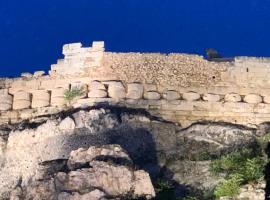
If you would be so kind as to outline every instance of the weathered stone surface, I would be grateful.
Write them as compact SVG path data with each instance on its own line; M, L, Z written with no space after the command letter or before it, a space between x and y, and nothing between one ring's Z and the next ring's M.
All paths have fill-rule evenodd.
M32 108L37 108L46 107L50 105L50 93L48 91L44 90L36 90L32 92Z
M103 83L102 83L98 81L92 81L89 86L89 91L96 90L106 90L106 89Z
M245 101L243 102L251 103L255 103L253 104L260 103L262 102L262 97L260 95L254 94L249 94L245 96L243 100Z
M51 105L54 106L62 106L66 104L67 102L65 101L64 94L66 90L67 89L61 88L56 88L58 89L53 89L51 92Z
M88 98L106 98L108 95L106 90L91 90L88 94Z
M128 84L127 89L128 87L128 90L126 98L133 99L141 99L143 97L143 93L144 89L142 84L136 83L130 83L132 84Z
M168 100L175 100L180 99L180 94L176 91L168 90L170 91L166 91L163 95L164 98Z
M43 77L41 76L45 75L45 71L36 71L35 73L34 71L33 77L36 78Z
M270 95L266 95L268 96L263 96L263 102L269 104L270 104Z
M7 95L1 95L0 93L0 111L6 111L11 109L12 108L12 104L13 98L11 95L5 94Z
M109 82L108 85L109 83L108 89L108 93L109 97L116 99L122 99L126 97L126 92L124 87L122 83L120 82Z
M240 95L235 93L228 93L230 94L226 94L225 97L225 101L230 102L240 102L242 99Z
M183 93L182 96L184 100L191 101L195 101L200 99L200 94L199 94L195 92L185 92L187 93Z
M102 199L106 200L105 198L106 194L103 192L97 189L94 190L90 192L85 194L81 194L77 193L71 194L64 192L60 193L58 196L58 200L101 200Z
M219 100L221 99L219 95L207 93L208 94L204 94L202 98L204 101L215 102L221 101Z
M88 163L99 157L106 157L106 156L110 158L120 158L129 162L132 163L131 159L128 155L120 145L104 145L106 146L95 147L95 146L88 148L90 149L85 149L81 148L77 150L70 153L70 157L68 161L68 167L72 170L73 170L82 166L84 166Z
M63 131L71 131L75 129L75 124L74 120L69 117L65 118L64 121L63 119L59 125L59 129Z
M149 174L142 170L139 170L134 172L135 179L134 188L134 195L138 197L144 196L145 197L148 199L150 199L155 196L155 191L152 185L151 180Z
M149 91L144 93L144 98L150 100L158 100L162 97L161 96L158 92L153 91Z
M14 101L21 100L25 100L30 101L31 97L30 93L28 92L23 91L19 91L18 93L17 91L14 95Z
M13 105L13 109L16 110L30 108L31 106L31 101L29 100L14 100Z

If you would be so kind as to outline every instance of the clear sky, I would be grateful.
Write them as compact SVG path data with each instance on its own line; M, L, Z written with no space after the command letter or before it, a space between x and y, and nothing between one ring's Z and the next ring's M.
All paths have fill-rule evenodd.
M105 40L107 51L119 51L126 52L130 51L151 52L181 52L203 54L205 49L210 47L218 49L224 56L244 55L255 56L270 56L270 0L0 0L0 76L17 76L22 72L32 72L36 70L48 70L51 64L61 57L62 44L81 41L85 46L89 46L93 40Z

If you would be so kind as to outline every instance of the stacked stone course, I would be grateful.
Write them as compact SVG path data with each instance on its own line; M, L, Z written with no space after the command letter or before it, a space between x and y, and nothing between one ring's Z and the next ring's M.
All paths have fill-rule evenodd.
M79 43L65 45L63 49L64 59L59 60L58 64L54 65L47 76L42 70L30 75L24 73L21 78L11 79L1 79L0 100L0 122L13 122L37 116L62 111L69 103L64 96L66 90L79 88L82 93L71 102L71 106L89 106L104 102L113 105L125 106L135 108L144 108L153 114L172 121L177 122L185 126L200 120L224 121L254 126L262 122L270 121L270 79L270 60L265 58L236 57L234 62L218 63L210 62L197 55L177 54L165 55L161 54L119 53L104 52L104 42L94 42L90 48L85 48Z

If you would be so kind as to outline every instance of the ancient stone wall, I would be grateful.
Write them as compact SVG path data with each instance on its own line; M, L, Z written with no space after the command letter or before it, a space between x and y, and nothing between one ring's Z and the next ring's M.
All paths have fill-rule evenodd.
M254 126L262 122L270 121L270 80L270 58L236 57L234 62L210 62L197 55L180 54L134 53L120 53L104 52L104 42L94 42L91 48L83 48L80 43L65 45L63 49L64 59L53 65L49 75L44 75L44 72L40 71L34 74L24 73L21 78L11 79L2 79L0 83L0 122L16 122L38 116L55 113L65 109L68 104L75 106L89 106L105 102L112 105L126 106L136 108L143 108L155 115L171 121L177 122L185 126L198 121L205 120L230 122ZM70 103L66 100L64 92L73 88L80 88L82 93Z

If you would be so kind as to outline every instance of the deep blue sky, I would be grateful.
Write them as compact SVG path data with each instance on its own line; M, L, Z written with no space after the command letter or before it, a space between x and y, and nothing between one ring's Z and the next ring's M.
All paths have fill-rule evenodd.
M210 47L218 49L225 56L243 55L270 56L270 0L0 0L0 76L18 76L22 71L48 70L51 64L61 57L62 44L81 41L84 45L88 45L94 40L106 40L106 50L115 51L168 52L182 52L204 54L204 50Z

